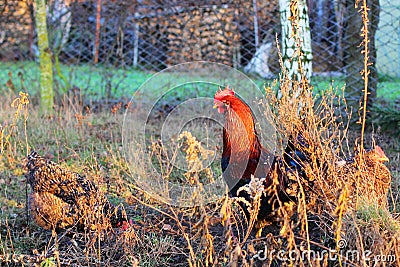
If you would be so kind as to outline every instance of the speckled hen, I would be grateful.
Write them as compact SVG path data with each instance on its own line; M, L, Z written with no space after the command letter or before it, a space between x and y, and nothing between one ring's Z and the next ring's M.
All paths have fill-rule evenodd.
M120 227L126 230L130 224L123 209L114 207L99 189L94 182L79 174L66 169L55 163L38 155L34 150L28 157L26 166L28 170L27 177L31 188L31 192L29 198L29 205L32 217L38 225L48 230L54 230L58 232L63 229L73 228L79 231L90 229L94 229L100 225L104 227Z

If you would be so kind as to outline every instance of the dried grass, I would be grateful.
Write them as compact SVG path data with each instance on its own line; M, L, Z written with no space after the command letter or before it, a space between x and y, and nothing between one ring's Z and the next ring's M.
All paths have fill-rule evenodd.
M2 209L0 225L0 260L7 266L31 265L36 266L209 266L400 266L400 224L396 206L399 196L399 170L393 172L394 178L391 194L391 207L375 206L373 193L361 197L352 189L360 187L365 177L376 179L375 175L361 165L357 174L347 175L341 173L336 162L345 159L366 141L364 132L357 133L356 142L349 133L348 124L350 116L341 93L331 88L322 95L314 95L313 90L304 79L300 82L287 80L284 73L279 81L279 94L271 87L266 88L266 97L260 105L270 112L266 116L276 128L281 148L285 147L286 141L300 133L308 145L305 152L310 154L310 162L305 166L306 178L299 177L295 174L289 174L297 199L296 204L283 205L274 212L275 221L262 225L256 224L257 212L261 194L260 179L255 179L245 188L253 197L251 202L225 196L209 204L205 201L198 201L198 206L182 208L170 204L146 189L146 166L142 151L131 151L138 164L133 172L129 169L120 147L119 128L122 118L118 112L122 107L116 104L108 111L112 116L93 113L83 107L81 97L73 94L62 101L56 118L40 118L28 103L24 95L20 95L13 108L8 107L18 95L4 95L0 112L3 119L0 130L1 151L0 162L3 171L0 177ZM134 226L126 232L101 228L76 235L73 240L40 229L26 219L25 200L20 186L24 183L19 163L25 155L28 145L45 151L74 170L81 172L83 166L89 166L85 172L106 178L102 190L112 192L107 196L121 201L123 197L130 205L127 209L128 216L134 219ZM218 173L205 167L210 155L206 148L187 131L175 141L176 149L172 154L163 148L163 144L155 140L151 145L153 164L158 167L163 179L157 186L159 191L169 192L167 180L191 186L197 186L197 195L192 195L192 200L201 200L203 185L214 181ZM172 164L178 159L177 152L182 152L181 163L186 165L186 170L176 174ZM243 209L249 207L250 218L246 219ZM108 129L109 136L102 136L103 129ZM370 261L359 256L368 254ZM368 58L363 75L367 74ZM132 112L141 112L129 106Z

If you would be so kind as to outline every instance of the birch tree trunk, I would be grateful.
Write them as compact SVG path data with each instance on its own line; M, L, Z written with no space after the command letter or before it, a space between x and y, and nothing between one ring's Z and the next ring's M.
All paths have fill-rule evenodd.
M289 79L294 80L301 81L303 75L309 83L312 73L312 58L311 37L307 6L305 0L279 0L282 30L282 40L281 48L283 63L284 67L288 73ZM297 44L301 44L298 47Z
M40 110L42 114L53 114L54 102L53 77L52 68L53 70L51 55L51 51L49 46L46 17L46 0L36 0L36 25L38 41L40 72Z

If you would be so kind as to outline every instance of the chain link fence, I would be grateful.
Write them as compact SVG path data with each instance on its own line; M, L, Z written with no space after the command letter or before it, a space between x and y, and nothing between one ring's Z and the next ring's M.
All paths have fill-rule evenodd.
M157 71L179 63L198 60L204 60L222 63L241 69L248 73L255 73L264 78L276 78L279 71L279 60L275 40L280 38L279 0L263 0L207 1L200 4L195 1L107 0L72 0L68 1L51 0L48 6L48 22L50 45L54 56L64 65L70 66L69 73L65 77L69 86L73 84L72 77L80 76L72 70L82 66L93 66L119 70L118 75L107 76L108 71L100 74L101 78L96 85L92 79L89 86L101 87L108 97L112 95L110 87L120 84L122 89L131 85L122 83L131 70ZM354 54L354 47L359 47L359 39L348 33L349 29L348 24L353 23L346 6L355 4L346 0L308 0L313 53L313 67L314 75L338 79L345 77L355 77L354 87L361 78L359 65L352 66L351 58ZM33 0L0 0L0 61L33 62L37 57ZM375 36L376 55L371 56L372 60L376 60L376 67L380 77L396 82L400 77L400 5L394 1L381 0L378 16L370 22L379 21ZM89 76L92 72L90 68L86 71ZM359 36L359 30L352 33ZM348 80L347 86L354 86ZM116 78L117 82L109 81Z

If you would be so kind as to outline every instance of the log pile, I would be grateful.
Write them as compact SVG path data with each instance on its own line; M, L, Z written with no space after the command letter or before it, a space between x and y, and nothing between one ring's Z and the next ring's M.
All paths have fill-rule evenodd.
M33 33L30 7L26 1L17 1L0 1L0 18L1 16L0 25L0 60L4 57L10 60L15 60L22 59L30 53L30 44L32 43Z
M166 47L166 62L169 66L184 62L196 61L200 60L211 61L232 65L234 56L239 46L240 35L235 22L235 8L223 5L221 6L195 7L182 8L173 13L164 11L164 15L155 19L142 20L146 23L141 23L142 33L145 33L142 38L150 38L150 42L156 42L160 40L164 40ZM144 28L149 30L142 30Z

